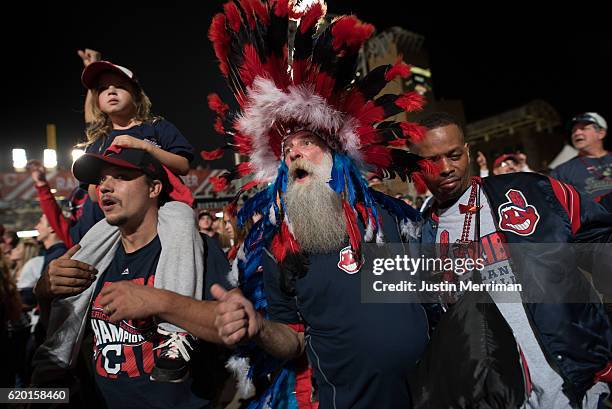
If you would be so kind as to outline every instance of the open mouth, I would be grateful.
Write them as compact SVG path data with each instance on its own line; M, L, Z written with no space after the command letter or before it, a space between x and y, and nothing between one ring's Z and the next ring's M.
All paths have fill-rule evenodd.
M522 231L526 230L530 227L531 223L531 222L528 218L525 222L518 224L512 224L508 223L508 226L518 231Z
M310 174L309 172L301 168L296 168L293 172L293 179L299 182L305 180Z
M103 197L101 201L101 207L103 211L110 211L117 202L116 200L109 197Z

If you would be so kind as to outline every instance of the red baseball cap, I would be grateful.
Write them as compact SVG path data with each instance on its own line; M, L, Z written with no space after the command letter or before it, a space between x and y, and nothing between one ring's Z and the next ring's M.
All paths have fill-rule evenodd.
M496 158L493 164L493 169L500 167L503 162L507 160L511 160L518 164L520 162L519 161L516 155L512 154L503 154Z
M138 82L133 72L125 67L114 64L108 61L97 61L88 65L83 71L81 79L83 85L88 89L94 88L100 75L105 72L113 72L119 74L138 86Z
M140 171L155 179L161 180L165 188L169 188L166 178L166 174L161 163L155 158L144 150L129 148L123 148L113 145L102 155L98 154L88 153L82 156L74 162L72 169L75 178L84 183L98 185L100 182L101 173L105 165L111 165Z

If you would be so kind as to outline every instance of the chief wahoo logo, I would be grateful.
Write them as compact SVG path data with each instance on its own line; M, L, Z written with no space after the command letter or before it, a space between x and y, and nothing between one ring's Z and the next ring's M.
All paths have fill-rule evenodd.
M540 218L538 211L534 206L528 204L522 192L511 188L505 195L510 201L499 206L498 210L499 218L499 226L501 230L511 232L523 236L531 235L534 231Z
M341 250L339 254L339 258L338 267L344 271L349 274L354 274L358 272L361 268L362 262L358 262L355 258L355 256L350 246L347 246Z

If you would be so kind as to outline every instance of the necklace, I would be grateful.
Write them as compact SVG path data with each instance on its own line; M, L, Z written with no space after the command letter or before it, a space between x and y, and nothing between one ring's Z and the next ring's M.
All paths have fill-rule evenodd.
M469 239L473 216L478 213L481 207L479 204L479 184L477 178L472 178L471 183L471 190L467 205L459 204L459 210L461 214L465 214L464 219L461 236L455 243L453 246L453 253L456 258L463 258L468 254L468 250L473 241ZM479 241L479 237L474 239Z
M480 198L480 185L479 178L471 178L471 188L467 204L458 204L460 214L465 214L464 218L461 236L451 245L452 257L464 259L468 258L471 250L473 255L477 254L480 232L479 224ZM444 291L440 296L443 304L454 304L457 300L457 294L453 291ZM456 283L458 278L453 270L442 271L441 280L448 283ZM470 241L470 234L473 216L476 215L476 224L474 233L475 239ZM442 257L446 259L448 252L448 244L444 245L441 242L440 247Z

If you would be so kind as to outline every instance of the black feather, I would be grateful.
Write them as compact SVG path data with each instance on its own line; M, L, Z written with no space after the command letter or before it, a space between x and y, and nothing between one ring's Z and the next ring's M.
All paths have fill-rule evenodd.
M398 114L404 112L404 109L396 105L395 102L401 95L389 94L385 94L380 97L374 100L375 105L383 108L384 112L384 117L387 118Z
M280 274L280 287L283 292L291 296L295 296L296 291L295 286L297 280L304 277L307 273L309 264L308 256L303 253L287 253L285 259L279 264Z
M380 123L376 126L377 134L381 136L386 146L390 140L391 141L400 138L406 138L403 134L402 130L398 122L392 121L385 121Z
M385 170L389 173L389 178L392 178L397 175L404 182L410 178L411 173L421 170L417 161L424 159L420 156L401 149L390 149L391 157L392 158L390 167Z
M356 86L366 99L364 100L370 100L380 93L387 83L385 76L386 72L392 65L383 65L375 68L366 75L362 80L358 82Z

